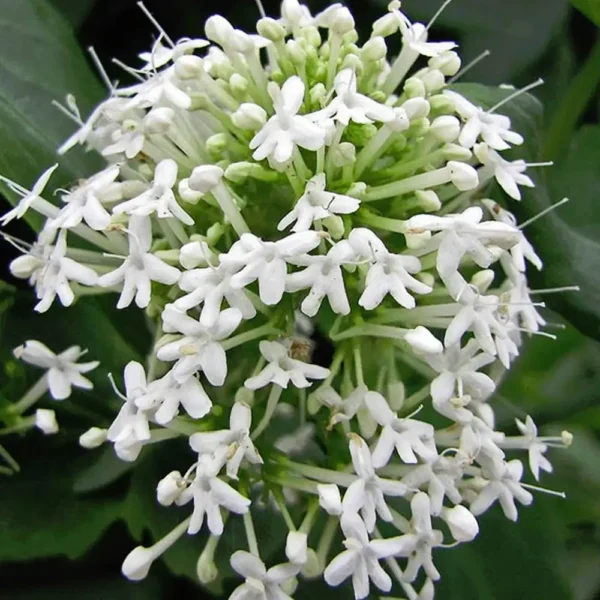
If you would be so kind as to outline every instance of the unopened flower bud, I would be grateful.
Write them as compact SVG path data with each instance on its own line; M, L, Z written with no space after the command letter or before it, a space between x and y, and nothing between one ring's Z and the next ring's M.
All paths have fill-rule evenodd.
M421 207L424 212L433 212L437 211L441 208L442 204L436 192L430 190L420 191L420 190L415 192L415 195L419 202Z
M354 182L351 186L346 193L346 195L359 199L363 196L367 189L367 184L359 181L360 182Z
M334 484L319 484L317 487L319 498L319 504L329 515L340 515L342 511L342 503L339 488Z
M332 239L336 241L341 239L344 235L345 227L343 219L338 215L333 215L322 220L322 223Z
M264 109L258 105L251 103L242 103L236 112L232 114L231 119L235 126L245 130L256 131L265 125L267 119L267 115Z
M180 250L179 257L180 264L186 269L193 269L199 267L207 267L215 257L206 242L202 241L192 241L182 246Z
M445 78L442 72L436 69L424 69L420 74L419 78L423 83L425 87L426 92L430 94L438 91L442 89L445 85Z
M397 33L398 29L398 22L393 14L388 13L375 21L372 27L372 36L388 37Z
M277 21L268 17L260 19L257 23L257 32L263 37L273 42L278 42L284 39L286 35L286 32L283 26Z
M208 193L221 183L224 173L223 169L215 165L202 165L195 168L194 169L189 179L189 185L191 189L204 193Z
M339 35L343 35L353 30L355 26L355 22L351 12L346 6L337 5L334 10L331 11L331 14L326 25L330 30Z
M405 335L404 339L417 353L428 354L438 354L443 352L443 344L426 328L422 326L417 326L416 328L410 331Z
M391 409L395 412L400 411L404 403L406 394L404 382L400 381L394 381L387 386L387 400Z
M474 515L465 507L460 504L450 509L448 508L443 508L440 516L447 524L454 539L459 542L470 542L479 534L479 525Z
M296 590L298 586L298 581L296 577L292 577L281 584L281 589L288 597L292 597Z
M212 157L216 158L220 157L227 147L229 139L228 135L222 132L214 134L207 139L205 147L207 151Z
M426 88L424 82L419 78L413 76L407 79L404 85L404 91L405 95L409 98L418 98L416 97L424 98L426 95Z
M246 388L242 385L236 392L234 397L235 403L239 403L251 407L254 405L254 395L255 395L254 391Z
M440 116L432 121L429 131L440 141L450 143L456 140L460 134L461 126L459 121L456 117L450 116Z
M186 202L194 205L198 203L201 198L204 197L202 193L191 189L189 186L189 178L184 178L179 182L178 187L178 192L181 198Z
M355 146L351 143L347 142L342 142L336 146L333 150L332 154L332 158L334 165L338 167L342 167L348 164L353 164L356 159L356 150Z
M286 46L287 53L290 60L295 66L301 66L305 64L307 60L307 54L300 43L297 41L292 39L287 41Z
M316 552L312 548L308 548L307 553L307 559L301 572L304 577L308 579L312 579L318 577L322 574L323 570L322 566L321 566Z
M455 112L455 108L454 104L451 99L447 96L443 94L436 94L428 98L431 108L432 112L438 115L447 114L452 114Z
M450 143L443 147L444 156L446 160L463 161L468 161L472 156L472 152L466 148L459 145Z
M139 581L145 579L149 572L151 566L156 557L151 549L140 546L138 546L129 553L122 564L122 572L125 577L132 581Z
M460 162L450 161L447 166L450 178L453 184L461 191L466 191L474 189L479 185L479 177L476 169L469 165Z
M479 290L480 293L485 293L492 283L495 275L493 270L489 269L485 269L477 272L473 276L470 281L470 284Z
M11 261L9 267L10 273L15 277L21 279L28 279L38 267L40 263L40 260L34 256L27 254L18 257Z
M108 430L96 427L92 427L79 437L79 444L84 448L89 449L93 449L98 447L104 443L107 438L107 431Z
M249 85L248 79L237 73L233 73L229 80L229 84L230 90L233 96L238 99L242 99L246 97Z
M431 108L429 102L424 98L416 97L408 100L402 104L402 107L411 121L425 118L429 115Z
M327 94L327 90L323 83L318 83L310 89L309 95L311 103L320 106L324 106L326 102Z
M411 121L411 125L409 129L409 135L413 137L420 137L425 135L428 131L430 127L430 121L426 117L421 119L416 119Z
M159 481L157 488L157 499L160 504L164 506L169 506L173 504L186 486L181 474L179 471L173 471Z
M322 39L317 27L311 26L303 27L300 33L302 39L306 41L309 45L316 49L320 47L322 42Z
M59 429L58 423L57 423L55 411L50 409L37 409L35 413L35 427L41 430L45 435L49 435L57 433Z
M568 448L572 445L574 438L573 434L567 430L563 430L561 433L561 437L563 445Z
M195 79L204 74L204 63L202 58L194 55L185 55L178 58L175 62L175 74L179 79L184 80Z
M166 133L172 125L175 114L173 109L166 107L159 107L151 110L144 119L144 128L149 133Z
M203 552L199 558L196 567L196 571L198 579L202 584L207 585L213 582L217 579L219 572L214 560L213 553L207 554Z
M373 62L378 61L386 57L387 51L387 47L382 36L374 36L364 44L361 50L361 58L367 62Z
M297 565L304 565L307 560L307 552L308 548L307 543L307 534L299 531L290 531L286 539L285 553L289 561Z
M234 30L233 26L223 17L219 15L213 15L206 20L205 27L205 33L207 38L221 46L228 46L228 40L231 43Z
M364 69L362 61L360 57L354 54L349 54L344 57L342 64L342 69L350 68L359 76L361 75Z
M459 72L461 65L461 60L458 54L453 51L448 51L429 59L428 64L431 68L440 70L445 76L452 77Z

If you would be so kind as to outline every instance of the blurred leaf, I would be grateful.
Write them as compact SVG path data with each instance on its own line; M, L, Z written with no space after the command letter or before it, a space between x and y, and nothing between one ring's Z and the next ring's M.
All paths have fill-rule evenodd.
M86 115L101 96L101 89L84 57L68 24L56 10L44 0L0 0L0 107L0 137L3 141L0 151L0 173L26 187L31 186L43 170L57 161L56 149L77 127L51 104L53 100L62 101L68 93L76 94L82 114ZM96 158L75 150L61 160L61 167L52 182L58 186L65 186L89 172L97 162ZM9 200L14 200L14 195L9 193Z
M73 490L77 493L85 493L95 491L114 483L136 466L135 463L123 461L117 457L111 444L103 448L96 452L91 451L93 455L91 463L78 474L74 481Z
M597 25L600 26L600 0L571 0L572 4L592 21Z
M527 226L526 234L544 261L544 270L537 274L534 269L528 270L532 288L554 288L579 284L581 292L550 295L544 298L548 305L561 314L587 336L600 340L600 272L597 267L597 258L600 254L600 242L588 237L577 228L570 227L555 211ZM511 118L513 128L524 136L526 141L524 145L514 150L513 155L529 162L539 161L540 136L542 128L542 106L531 94L523 94L502 107L501 112ZM510 201L497 187L493 195L503 198L503 202L520 217L521 222L536 215L553 204L545 182L545 173L540 170L531 173L536 182L536 188L523 190L523 202ZM510 90L488 87L475 84L459 84L454 87L482 107L491 107L509 94ZM570 193L581 203L589 202L596 203L598 198L588 194L588 190L578 184ZM560 171L553 176L555 180L566 172L559 166L553 166Z
M55 450L50 453L38 453L35 459L27 462L20 473L0 479L0 494L2 505L0 513L0 561L30 560L35 558L64 555L71 559L81 556L96 542L109 525L119 517L121 504L119 500L107 497L76 497L72 491L73 479L73 451L61 452Z
M525 2L518 0L460 0L452 3L447 7L436 22L438 26L456 30L460 43L460 51L465 65L487 49L491 50L491 55L469 73L469 78L484 83L505 83L535 61L539 59L548 46L556 30L565 20L568 8L568 0L529 0ZM408 0L403 3L403 10L413 20L417 19L427 23L439 8L441 4L441 0ZM383 7L388 4L387 0L379 0Z
M52 5L59 10L64 15L74 28L77 28L81 26L89 15L99 0L51 0Z

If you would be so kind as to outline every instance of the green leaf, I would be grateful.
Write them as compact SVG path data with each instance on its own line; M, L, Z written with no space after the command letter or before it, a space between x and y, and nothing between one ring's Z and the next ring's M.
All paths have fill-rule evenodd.
M597 258L600 254L600 243L584 234L579 227L572 227L560 216L568 210L578 211L578 202L588 203L597 201L579 181L568 192L574 201L571 206L549 214L529 225L526 230L528 237L544 261L544 268L540 274L529 268L528 276L534 288L552 288L575 285L581 288L580 292L548 295L544 299L549 306L561 314L587 336L600 340L600 272L597 267ZM523 94L502 107L501 112L511 118L513 128L525 137L526 143L513 151L513 158L522 158L529 162L536 162L545 158L539 156L540 136L542 129L542 106L531 94ZM536 188L523 190L523 202L515 202L507 198L497 187L493 194L518 215L521 222L537 215L559 200L560 196L551 198L546 182L546 172L540 169L531 169L531 174L536 182ZM454 87L481 106L490 107L507 96L509 90L472 84L461 84ZM566 172L560 164L553 167L557 172L555 178Z
M571 3L588 18L592 21L597 25L600 26L600 0L571 0Z
M43 170L57 161L57 147L78 127L52 105L53 100L62 101L69 92L77 97L82 115L86 115L102 95L102 91L82 53L68 24L58 12L44 0L0 0L0 128L0 173L26 187L31 186ZM52 182L58 186L64 186L89 173L92 167L98 164L94 157L75 150L61 160L61 167ZM8 198L14 200L13 193Z
M0 479L0 496L2 500L2 509L0 513L0 561L30 560L37 558L64 555L71 559L81 556L96 542L109 525L120 516L121 500L109 497L78 497L72 492L73 478L73 449L65 451L41 452L23 466L20 473Z
M117 481L124 475L139 465L135 463L123 461L116 456L112 445L103 448L97 452L95 452L89 465L84 468L77 476L74 481L73 490L77 493L85 493L95 491L107 486Z
M51 0L52 4L64 15L74 28L79 28L84 22L89 15L96 4L98 0L78 0L75 2L72 0Z
M459 0L450 4L440 16L432 30L434 39L440 39L439 27L455 30L460 44L460 53L465 65L488 48L492 54L470 72L469 79L494 84L505 83L541 57L551 41L556 29L563 23L567 15L568 0L475 0ZM440 0L421 0L403 3L403 9L409 18L428 23L441 5ZM387 0L380 0L380 5L384 7L388 4ZM535 22L535 32L531 29Z

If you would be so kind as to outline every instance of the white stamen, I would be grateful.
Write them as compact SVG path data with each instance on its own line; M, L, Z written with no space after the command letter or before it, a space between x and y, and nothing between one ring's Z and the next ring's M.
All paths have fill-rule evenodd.
M100 76L110 93L112 94L114 90L115 86L109 77L94 48L92 46L88 47L88 51L95 65Z
M454 83L468 72L483 60L491 54L491 50L486 50L483 52L469 63L454 76L448 82L449 85Z
M540 218L564 204L568 203L570 198L563 198L562 200L555 204L545 209L541 212L518 226L521 231L523 229Z
M544 80L541 78L519 90L517 90L495 105L486 112L492 113L505 104L509 102L515 98L531 90L544 84Z
M575 285L573 286L566 286L562 287L550 288L535 290L529 290L529 294L550 294L568 292L577 292L581 291L580 286Z
M426 28L427 32L433 25L446 8L452 1L453 0L446 0L434 15L429 22Z
M175 44L166 32L161 26L149 10L147 9L142 1L139 1L137 4L139 8L143 11L146 16L159 32L173 48Z

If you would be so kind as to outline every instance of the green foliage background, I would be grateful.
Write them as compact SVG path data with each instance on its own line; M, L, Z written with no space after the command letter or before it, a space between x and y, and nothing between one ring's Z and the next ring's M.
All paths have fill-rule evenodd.
M573 202L527 228L547 267L532 287L581 285L581 293L548 297L554 321L567 324L556 343L540 338L531 340L495 400L501 423L509 430L515 417L531 414L547 433L567 428L576 435L571 451L553 453L556 473L545 481L551 488L567 491L567 500L538 496L532 508L522 510L517 526L493 510L483 518L480 538L473 544L437 556L443 578L436 597L445 600L510 600L514 599L589 600L600 598L600 345L600 138L598 88L600 80L600 0L466 0L454 0L434 27L435 37L458 39L466 63L487 48L493 54L473 70L467 79L491 86L503 83L525 84L542 75L548 84L536 91L541 103L526 95L506 107L518 132L525 135L528 161L555 159L556 167L537 174L538 187L514 208L524 220L567 195ZM35 380L35 374L12 359L11 349L32 336L59 350L74 343L83 343L103 366L96 372L94 393L77 395L67 402L55 403L62 432L51 439L36 435L0 439L21 466L20 473L0 477L0 596L17 600L65 598L106 599L204 598L210 592L192 584L202 539L185 539L171 550L143 584L122 582L118 566L132 545L159 537L181 518L177 511L156 506L153 491L159 478L186 455L178 442L144 453L134 469L114 457L111 447L84 453L77 448L77 435L92 425L107 425L119 403L113 397L105 374L120 372L127 361L144 356L150 344L143 317L136 310L116 313L109 298L84 298L68 311L56 307L42 317L32 312L32 295L5 275L0 287L0 421L12 425L3 409ZM73 129L50 103L73 92L85 115L104 93L82 48L92 43L108 66L111 55L132 63L136 53L150 46L152 31L133 0L0 0L0 172L28 186L55 160L55 148ZM227 0L214 7L192 0L149 1L145 2L173 37L202 35L204 19L215 10L249 30L258 16L251 0ZM59 185L65 185L90 172L96 163L93 156L72 152L62 162ZM386 0L348 1L363 34L385 8ZM257 529L267 556L278 551L272 533L280 524L265 513ZM404 0L407 15L426 22L441 0ZM506 91L468 84L462 91L483 104L494 104ZM220 548L224 554L243 544L241 532L232 527ZM296 595L298 599L325 592L312 584ZM223 577L211 591L218 596L231 586ZM23 223L12 232L25 238L32 235ZM346 588L327 592L328 597L349 597ZM306 1L314 12L325 7L323 0ZM11 258L11 250L2 245L3 264ZM271 14L278 9L275 1L264 3ZM111 75L122 77L111 65Z

